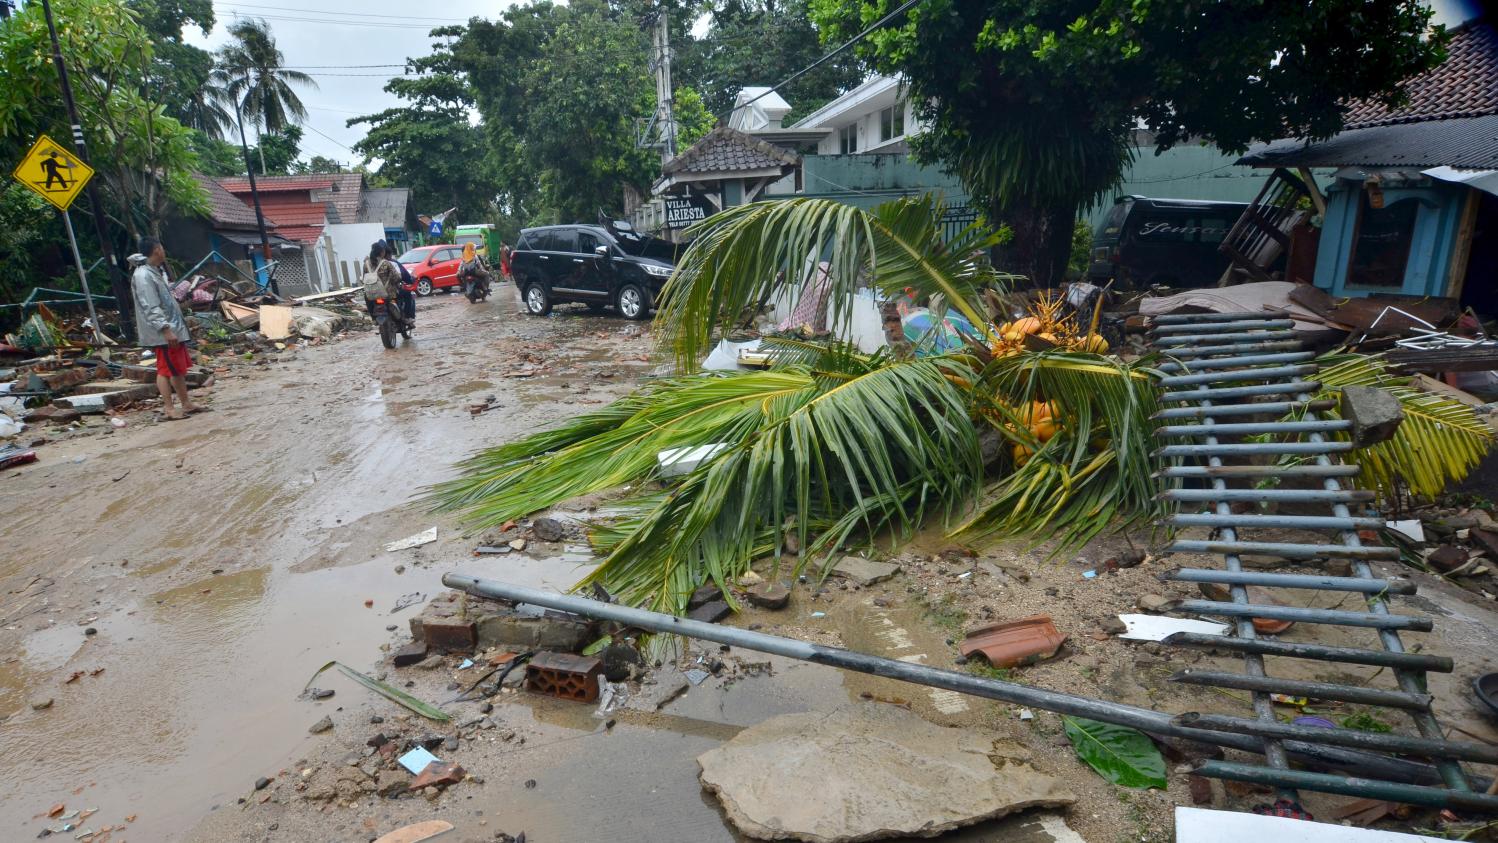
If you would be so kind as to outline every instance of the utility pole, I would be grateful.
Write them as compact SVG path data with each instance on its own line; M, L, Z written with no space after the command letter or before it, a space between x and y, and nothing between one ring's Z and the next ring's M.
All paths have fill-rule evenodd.
M120 328L125 339L133 344L136 338L133 310L133 302L129 281L117 261L109 238L101 200L96 179L91 179L86 187L89 196L93 221L104 262L110 273L111 290L120 314ZM53 51L53 59L58 71L61 91L69 116L73 140L78 156L86 165L90 164L87 147L51 10L49 0L41 1ZM81 276L87 293L87 276Z
M241 140L242 151L248 177L261 243L263 260L268 274L271 292L279 298L280 292L272 270L269 266L271 262L271 252L262 209L259 198L256 179L244 129L240 102L235 99L236 119Z
M663 165L676 156L677 133L673 110L674 98L671 75L671 50L669 40L668 18L666 10L663 5L654 14L652 33L652 49L651 68L655 75L657 108L652 122L659 126L660 145Z

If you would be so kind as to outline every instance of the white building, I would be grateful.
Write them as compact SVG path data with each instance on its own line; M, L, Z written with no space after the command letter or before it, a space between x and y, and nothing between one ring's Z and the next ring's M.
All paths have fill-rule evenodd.
M889 76L874 76L845 94L835 99L793 124L791 131L822 130L825 134L818 143L816 153L822 155L909 153L908 138L921 131L916 114L899 80Z

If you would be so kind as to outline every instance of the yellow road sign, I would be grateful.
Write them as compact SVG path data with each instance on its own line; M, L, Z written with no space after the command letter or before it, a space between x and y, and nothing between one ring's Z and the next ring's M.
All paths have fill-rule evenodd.
M13 172L13 177L61 210L66 210L94 174L94 170L66 148L42 134Z

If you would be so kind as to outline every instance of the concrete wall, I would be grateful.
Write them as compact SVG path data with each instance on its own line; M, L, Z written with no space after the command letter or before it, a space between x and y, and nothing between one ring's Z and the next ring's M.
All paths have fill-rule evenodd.
M362 261L368 256L371 244L379 240L385 239L386 231L381 223L328 224L324 230L327 239L331 240L331 253L327 254L325 263L332 271L324 274L333 276L313 279L322 289L329 290L343 287L345 277L358 279L362 274Z

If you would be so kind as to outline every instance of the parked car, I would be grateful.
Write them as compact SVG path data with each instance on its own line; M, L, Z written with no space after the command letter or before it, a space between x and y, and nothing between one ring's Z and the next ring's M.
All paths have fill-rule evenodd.
M460 286L457 276L462 256L462 246L450 245L433 245L412 248L398 257L398 262L405 266L415 280L409 288L421 296L428 296L435 290L450 291Z
M1117 199L1094 233L1087 280L1100 285L1113 281L1118 288L1135 289L1156 285L1175 287L1199 287L1215 285L1230 263L1218 248L1248 203L1149 198L1140 196L1125 196Z
M556 303L573 302L585 303L597 311L610 306L627 319L646 320L664 284L674 269L677 245L636 233L628 223L616 222L609 226L580 224L537 227L523 230L511 259L511 271L529 313L540 316L548 314Z

